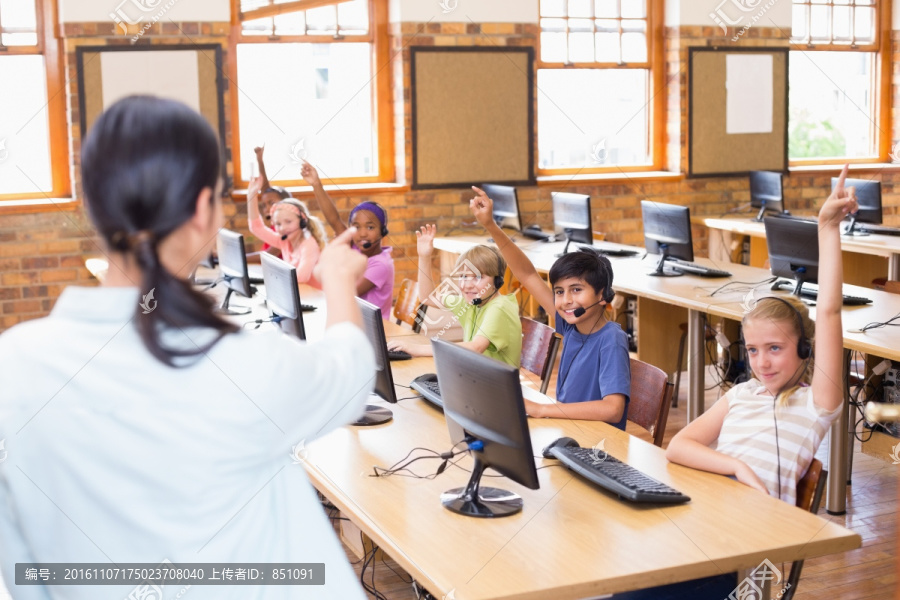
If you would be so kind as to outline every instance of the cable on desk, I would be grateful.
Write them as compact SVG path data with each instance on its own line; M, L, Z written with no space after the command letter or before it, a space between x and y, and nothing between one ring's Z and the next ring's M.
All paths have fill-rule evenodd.
M466 453L470 450L483 448L483 444L479 441L473 441L463 440L452 447L449 451L441 453L428 448L416 447L409 451L406 456L386 469L378 466L373 466L374 474L369 477L384 477L392 475L411 477L419 479L433 479L445 471L448 466L454 464L449 462L455 457ZM408 466L419 460L439 458L444 459L435 473L425 476L419 475L409 470ZM421 450L433 454L410 458L415 450ZM463 443L467 444L466 448L459 451L455 449ZM404 475L401 471L407 471L409 475Z
M255 324L254 330L259 329L262 324L271 322L277 325L284 319L279 315L274 315L268 319L257 319L249 321L242 324L242 328L251 325Z
M894 316L886 321L882 322L876 322L870 323L862 327L859 331L864 333L870 330L890 326L900 326L900 312Z
M745 288L733 290L728 290L736 292L754 290L758 288L759 286L774 283L778 278L774 276L763 280L755 282L734 281L730 281L722 285L709 294L710 297L714 296L729 286L738 284L747 286L751 286L749 288Z

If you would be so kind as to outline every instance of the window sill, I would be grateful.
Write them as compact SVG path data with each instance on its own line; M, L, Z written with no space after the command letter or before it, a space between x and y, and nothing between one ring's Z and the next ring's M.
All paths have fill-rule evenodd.
M73 198L35 198L31 199L5 200L0 201L0 215L21 214L40 213L58 211L71 211L76 209L81 206L81 202Z
M788 170L792 174L839 173L844 164L819 164L817 165L804 165L790 166ZM850 163L849 168L850 173L858 172L877 171L900 171L900 164L896 163Z
M402 192L409 191L410 187L406 184L394 183L359 183L355 184L325 185L324 189L329 192L347 193L355 195L363 195L372 193L391 192ZM291 194L311 195L313 192L312 186L290 186L286 188ZM232 198L246 201L247 189L237 189L232 192Z
M660 181L679 181L685 178L685 173L665 171L637 171L635 172L569 174L538 176L537 181L538 185L558 185L562 183L587 183L610 184L625 183L636 180L643 182Z

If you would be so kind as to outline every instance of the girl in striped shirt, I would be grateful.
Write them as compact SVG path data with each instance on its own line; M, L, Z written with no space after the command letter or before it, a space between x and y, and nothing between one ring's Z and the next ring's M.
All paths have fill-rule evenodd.
M819 263L819 286L815 324L810 319L805 305L794 298L764 297L743 319L743 336L754 378L731 389L709 410L678 433L667 448L667 457L670 461L703 470L730 476L747 485L790 503L795 504L797 482L806 472L822 439L843 405L842 372L842 267L839 222L857 208L854 188L843 188L848 169L845 165L835 188L820 210L818 223Z

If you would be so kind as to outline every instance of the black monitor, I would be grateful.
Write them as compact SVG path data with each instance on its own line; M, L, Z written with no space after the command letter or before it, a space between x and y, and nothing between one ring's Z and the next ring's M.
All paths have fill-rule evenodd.
M205 278L197 278L197 272L201 266L209 269L213 269L217 266L218 262L217 258L214 252L210 252L209 255L199 262L197 267L191 275L190 278L190 282L194 285L210 285L216 283L216 280Z
M387 353L387 346L382 313L380 308L362 299L356 298L361 311L364 329L375 353L376 367L376 380L373 394L390 403L396 404L397 402L389 359ZM390 421L393 417L393 413L385 407L374 405L367 405L363 416L353 424L360 426L365 426L381 424Z
M860 231L856 229L856 222L876 224L881 224L883 219L882 210L881 185L879 181L863 179L845 179L844 188L854 187L859 209L850 215L850 221L843 235L853 236L868 235L867 231ZM838 182L838 177L832 177L831 186L832 192Z
M266 305L283 332L295 336L301 340L306 340L305 329L301 306L296 270L292 265L268 253L260 254L266 297Z
M472 474L465 488L452 489L442 494L442 502L445 508L463 515L479 517L499 517L514 514L521 510L523 502L521 497L511 491L479 486L484 469L491 468L514 481L531 489L539 488L528 424L523 401L518 369L458 345L434 338L432 345L451 442L456 445L468 442L474 458Z
M760 210L753 220L757 222L761 222L766 211L780 213L787 213L784 208L783 191L783 174L779 172L761 171L751 171L749 175L751 206Z
M521 231L521 218L519 210L517 196L515 187L495 184L483 184L482 189L493 202L493 218L499 227L506 227Z
M764 222L771 272L775 276L794 279L796 283L792 293L798 296L804 282L817 283L819 257L818 234L818 222L798 219L765 217Z
M251 307L229 307L231 294L235 292L249 298L257 291L250 285L243 235L226 229L220 229L217 238L217 251L220 274L228 290L218 310L221 314L234 315L242 315L247 314L251 311Z
M562 254L567 253L571 241L593 246L593 239L590 200L588 195L563 192L551 192L554 224L556 233L565 232L567 242Z
M693 253L690 214L690 209L686 207L645 200L641 202L645 243L645 247L648 253L661 255L656 267L649 275L670 277L683 275L683 272L672 269L665 266L666 259L675 258L690 262L694 260Z

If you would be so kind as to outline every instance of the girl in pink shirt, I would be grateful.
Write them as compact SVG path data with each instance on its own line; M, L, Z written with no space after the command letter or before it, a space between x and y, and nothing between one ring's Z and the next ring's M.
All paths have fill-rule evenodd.
M305 283L321 289L321 285L313 275L313 269L318 261L320 253L325 244L325 234L323 225L319 219L310 215L305 204L293 198L287 198L275 204L272 210L272 222L274 231L265 225L259 211L258 196L262 181L258 178L252 182L248 192L249 230L265 243L280 250L282 259L294 266L297 272L298 283Z

